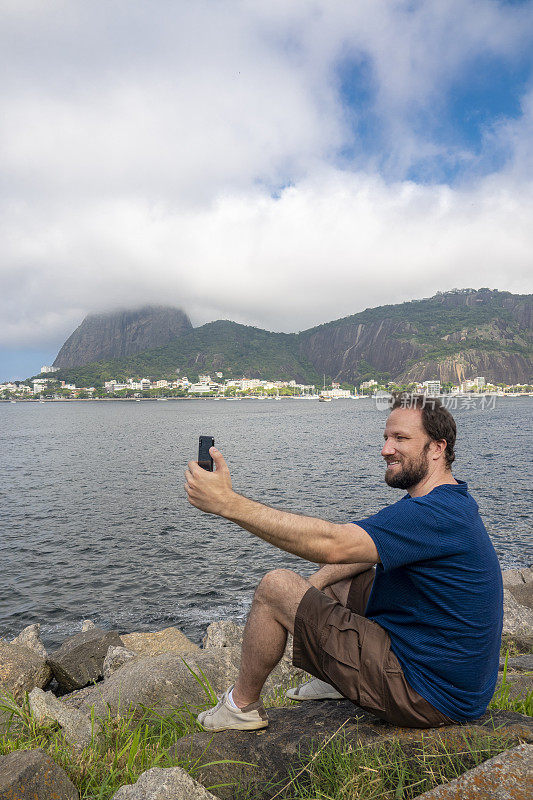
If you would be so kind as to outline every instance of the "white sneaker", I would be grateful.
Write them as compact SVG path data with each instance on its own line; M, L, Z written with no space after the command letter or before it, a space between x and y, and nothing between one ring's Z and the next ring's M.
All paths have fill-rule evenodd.
M237 710L228 700L228 695L232 687L224 692L215 706L199 714L197 718L198 722L205 730L215 732L226 730L254 730L268 727L268 718L261 700Z
M317 678L314 678L294 688L287 690L286 695L290 699L298 701L332 699L344 699L344 696L337 691L333 686Z

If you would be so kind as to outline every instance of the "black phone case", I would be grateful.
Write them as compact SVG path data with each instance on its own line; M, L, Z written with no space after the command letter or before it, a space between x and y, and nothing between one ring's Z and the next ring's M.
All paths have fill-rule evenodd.
M213 471L213 460L209 453L209 448L214 446L214 438L210 436L199 436L199 445L198 464L204 469L208 471Z

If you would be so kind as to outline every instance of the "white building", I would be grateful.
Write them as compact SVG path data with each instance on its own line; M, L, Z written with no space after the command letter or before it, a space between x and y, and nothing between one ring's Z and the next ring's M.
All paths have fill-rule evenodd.
M484 388L486 385L485 377L476 377L473 382L478 388L479 389Z
M217 389L219 385L214 383L201 382L192 384L189 387L188 391L192 393L199 394L206 394Z
M49 379L38 379L33 381L33 390L34 394L40 393L46 389L48 385Z
M53 373L59 371L58 367L49 366L44 364L41 368L40 373L42 374Z
M321 395L327 396L338 399L339 398L343 398L350 397L351 394L349 390L342 389L338 388L334 388L330 390L321 391Z
M360 385L360 390L369 389L378 385L378 382L374 380L371 380L363 382Z
M429 396L435 397L441 394L441 382L438 380L433 380L431 381L424 381L422 385L422 391Z
M112 392L119 391L132 388L130 384L124 383L119 383L114 380L104 383L104 387L107 393Z

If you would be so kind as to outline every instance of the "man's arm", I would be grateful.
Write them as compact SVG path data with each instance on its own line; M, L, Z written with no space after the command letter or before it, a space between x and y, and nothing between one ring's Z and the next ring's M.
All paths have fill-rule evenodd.
M356 563L354 564L321 564L319 570L311 575L308 579L310 583L318 589L322 590L331 585L340 581L351 578L374 567L372 563Z
M379 557L373 541L366 531L354 524L338 524L312 517L303 516L275 509L249 499L233 491L228 466L218 450L212 447L210 451L215 463L216 471L211 473L204 470L195 462L189 462L185 487L190 503L201 510L227 518L257 536L279 548L314 562L331 564L378 563Z

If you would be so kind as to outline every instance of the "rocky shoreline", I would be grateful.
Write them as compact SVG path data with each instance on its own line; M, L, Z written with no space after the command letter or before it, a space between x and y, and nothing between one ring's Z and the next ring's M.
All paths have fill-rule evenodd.
M185 705L193 711L206 703L206 681L218 693L236 680L243 628L227 620L210 624L200 648L176 628L126 634L102 630L87 619L80 632L66 638L58 649L48 654L40 638L38 624L27 627L10 643L0 638L0 693L21 704L27 695L32 715L37 722L51 721L60 726L64 739L79 753L101 734L100 718L151 709L164 713ZM384 741L394 736L410 740L432 733L394 728L347 702L322 702L269 710L270 726L266 733L243 734L229 731L213 736L200 731L180 739L173 752L176 761L192 763L208 750L209 762L233 760L233 764L216 764L196 772L194 780L182 767L148 769L133 785L121 786L113 800L197 800L233 799L233 789L227 785L209 792L204 787L243 779L235 762L253 762L256 797L271 797L266 787L283 781L298 750L311 740L320 746L340 728L362 743ZM516 798L525 797L512 787L524 787L533 769L533 718L510 712L490 711L474 723L445 729L450 738L456 729L495 729L512 738L516 746L476 769L483 778L462 777L454 789L450 783L424 794L425 798L468 797L473 780L478 800L491 797ZM521 696L533 688L533 568L504 571L504 641L510 648L506 677L512 696ZM16 750L0 757L0 799L72 800L80 795L66 774L42 749ZM264 691L268 695L306 677L292 666L290 642L284 657L270 677ZM8 701L0 709L0 733L5 733L10 719ZM501 774L498 790L505 794L491 794L491 774ZM480 780L487 788L480 793Z

